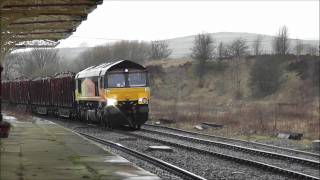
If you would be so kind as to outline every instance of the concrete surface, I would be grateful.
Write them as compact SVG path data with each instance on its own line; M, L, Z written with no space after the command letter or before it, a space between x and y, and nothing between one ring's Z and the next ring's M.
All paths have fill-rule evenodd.
M9 138L0 140L1 145L0 158L0 180L47 180L99 179L117 180L120 179L159 179L158 177L137 167L123 158L108 152L91 142L55 124L46 121L20 122L9 116L4 116L4 118L11 122L13 126L10 133Z

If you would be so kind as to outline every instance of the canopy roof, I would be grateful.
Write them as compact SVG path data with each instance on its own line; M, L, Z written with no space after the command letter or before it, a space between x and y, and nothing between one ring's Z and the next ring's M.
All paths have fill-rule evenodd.
M97 66L92 66L85 69L76 74L76 79L80 78L93 77L103 76L109 71L111 71L117 69L123 69L130 68L142 70L146 70L144 69L146 68L141 65L131 61L127 60L118 60L120 61L104 63Z
M103 2L103 0L0 0L0 14L1 22L0 26L1 30L1 50L6 52L21 42L26 42L36 40L44 40L48 42L56 42L69 36L73 33L83 20L86 20L88 14L94 10L97 6Z

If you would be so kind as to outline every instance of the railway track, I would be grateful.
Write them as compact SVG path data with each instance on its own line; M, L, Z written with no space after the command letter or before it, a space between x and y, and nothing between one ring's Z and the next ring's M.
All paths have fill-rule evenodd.
M129 148L122 145L121 144L106 140L97 137L84 133L79 132L81 135L91 140L107 146L110 146L126 153L155 165L164 169L184 179L197 180L205 180L205 178L199 176L188 171L173 165L164 161L155 158L145 154Z
M159 137L155 138L151 136L149 135L151 134L143 135L135 132L131 133L125 132L124 133L123 131L118 133L127 134L128 136L132 136L143 139L157 142L175 147L178 147L190 150L209 155L213 156L227 160L232 161L251 166L272 172L291 177L301 179L306 179L319 180L320 178L316 176L299 172L299 171L289 169L277 166L259 161L232 155L223 153L216 152L211 150L208 150L204 148L200 148L183 144L184 143L178 143L167 140L160 139ZM315 167L316 163L312 161L310 162L308 161L306 162L300 159L295 159L297 160L301 163L302 162ZM267 152L262 153L266 156L267 156ZM272 156L276 156L274 153L273 155L269 155ZM186 140L190 141L190 138ZM279 157L283 158L281 155ZM165 133L161 134L164 135ZM144 131L146 130L141 130Z
M319 161L302 158L287 155L268 151L251 148L246 147L227 143L210 140L202 139L196 137L192 137L179 134L159 131L147 129L141 129L142 131L150 133L168 136L179 138L179 139L183 139L189 141L201 143L228 149L245 152L247 153L259 155L267 157L285 160L292 162L295 162L303 164L308 165L315 168L320 168L320 163Z
M256 149L272 151L276 153L277 153L281 152L282 154L287 153L285 154L290 154L290 156L295 156L303 158L301 159L319 160L320 158L320 154L304 151L293 149L283 147L275 146L267 144L255 142L247 141L239 139L223 137L223 136L212 135L190 131L174 128L158 125L144 124L143 126L145 129L148 128L160 130L161 129L165 131L163 132L172 132L181 134L185 134L186 136L190 136L190 135L208 140L221 141L223 142L235 144L241 146L250 146Z
M220 175L218 171L214 170L210 164L214 162L214 164L218 163L221 166L229 166L235 168L236 172L240 171L249 173L243 176L246 177L255 177L252 179L259 179L263 178L272 179L281 179L287 177L295 179L319 179L318 175L308 173L308 171L300 171L291 168L292 163L284 163L290 167L290 168L278 166L275 164L271 164L267 161L256 161L255 159L231 155L225 152L227 151L215 152L188 139L183 142L180 140L167 140L171 138L165 139L160 135L152 131L153 136L143 130L131 132L118 130L111 131L105 131L100 128L89 126L86 128L77 128L79 133L83 132L93 134L103 139L112 139L113 142L119 142L121 137L133 137L138 140L121 140L128 147L135 149L134 151L146 152L144 147L149 145L158 144L172 146L175 152L174 154L168 153L153 154L149 152L147 154L170 163L194 173L201 173L202 176L211 179L212 177L232 177L235 175ZM207 159L206 161L207 166L202 166L202 168L194 168L200 163L196 162L187 160L184 164L184 161L177 163L176 157L172 159L175 156L182 156L183 153L187 154L188 159L199 160L200 162L204 161L203 157ZM205 171L213 172L208 177ZM223 172L227 172L225 168L222 168ZM251 174L253 172L259 176ZM202 158L198 157L198 153ZM227 170L228 174L231 172Z

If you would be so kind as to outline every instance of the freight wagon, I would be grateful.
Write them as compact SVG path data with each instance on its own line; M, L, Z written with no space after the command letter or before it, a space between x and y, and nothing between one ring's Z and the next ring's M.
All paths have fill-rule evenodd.
M32 112L45 115L50 115L68 117L88 122L94 122L106 127L111 127L121 125L127 125L132 128L137 129L148 120L150 94L150 90L148 86L148 78L146 69L141 65L128 60L121 60L119 61L106 63L96 66L91 66L76 74L70 72L60 73L52 77L39 77L31 80L27 79L23 79L11 81L6 81L2 82L3 101L8 103L21 104L25 104L31 107Z

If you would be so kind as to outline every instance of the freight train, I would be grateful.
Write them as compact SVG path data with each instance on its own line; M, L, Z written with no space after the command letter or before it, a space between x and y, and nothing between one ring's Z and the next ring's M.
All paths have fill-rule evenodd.
M111 128L115 126L120 126L127 125L133 129L137 129L148 120L149 105L150 97L150 90L148 86L148 78L146 68L139 64L128 60L122 60L114 62L104 63L97 66L92 66L85 69L76 74L70 72L57 74L52 77L40 77L33 79L20 79L12 81L2 81L3 102L14 104L23 104L31 108L31 112L40 114L67 117L74 119L79 119L91 123L98 123L105 127Z

